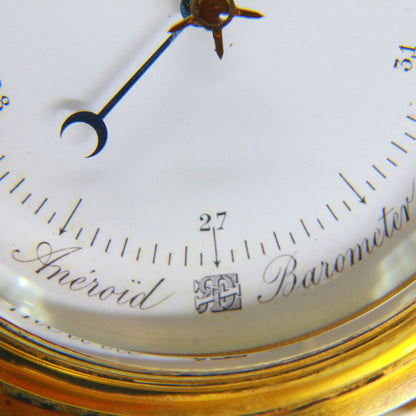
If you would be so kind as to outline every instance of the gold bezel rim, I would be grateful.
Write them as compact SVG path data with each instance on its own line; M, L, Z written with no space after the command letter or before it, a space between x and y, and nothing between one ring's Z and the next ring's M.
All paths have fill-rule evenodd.
M95 360L88 360L76 355L70 357L46 342L42 344L14 330L8 322L0 319L0 379L3 396L24 398L24 402L17 400L17 405L32 409L30 413L22 408L20 415L33 414L32 403L75 414L82 409L94 412L115 415L222 415L267 414L321 415L334 414L347 415L360 408L361 414L375 415L392 408L412 398L416 391L416 340L416 303L412 303L405 309L380 325L341 344L307 357L257 370L205 376L191 375L170 375L133 372Z

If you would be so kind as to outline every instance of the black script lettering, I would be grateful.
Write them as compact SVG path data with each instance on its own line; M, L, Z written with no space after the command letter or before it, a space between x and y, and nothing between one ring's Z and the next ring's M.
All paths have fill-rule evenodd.
M76 291L83 290L83 289L82 285L80 288L75 287L76 285L85 283L87 279L85 278L87 277L78 277L71 281L70 285L69 283L70 288L72 291Z
M373 244L374 242L374 247L379 248L384 244L384 239L385 237L382 231L378 228L377 228L374 233Z
M328 279L332 279L334 275L334 268L330 273L329 270L329 263L324 261L322 261L321 264L321 276L323 272L325 276Z
M130 302L128 301L130 300L125 300L124 302L120 301L130 292L127 288L123 293L121 293L117 300L117 304L119 305L123 305Z
M415 201L416 187L415 182L413 180L411 196L406 198L404 204L398 208L388 209L385 206L382 210L382 214L377 223L379 225L369 237L363 239L361 243L358 243L348 248L343 252L334 256L332 260L321 260L319 266L316 265L305 271L302 267L301 263L292 255L282 255L272 260L268 265L263 275L263 281L270 289L271 295L259 295L257 298L260 303L268 303L280 296L286 297L290 295L297 289L302 288L305 290L309 290L342 273L348 268L354 267L359 263L363 261L366 256L370 256L377 249L381 247L407 224L411 221L411 206Z
M159 305L169 298L172 295L169 295L165 297L158 301L155 301L152 296L155 293L159 286L161 286L165 280L166 279L161 279L149 292L149 293L145 295L139 305L141 310L147 310ZM146 303L149 301L150 304L147 307ZM133 307L132 303L130 300L130 306Z
M345 257L347 258L345 259L349 259L349 265L352 266L359 262L363 259L363 246L364 244L367 249L366 250L369 254L370 252L368 251L369 245L368 239L365 239L362 245L358 244L356 244L354 248L351 248L347 249Z
M339 254L335 261L335 267L334 267L337 273L342 273L344 269L345 265L345 257L343 254Z
M80 247L74 247L53 251L51 244L47 242L42 242L37 245L36 252L36 257L24 260L25 259L18 259L22 252L19 250L14 250L12 253L12 258L16 261L22 263L39 263L42 265L34 273L39 274L45 270L53 269L55 272L48 276L47 279L50 280L62 272L62 267L56 264L60 260L71 255L76 252L83 249Z
M65 271L61 273L63 274L59 279L59 281L58 281L61 286L68 285L72 282L70 281L66 281L67 277L71 276L70 275L69 271Z
M392 208L389 212L385 206L382 210L382 215L380 219L381 222L382 220L384 231L384 236L387 238L391 238L393 235L393 229L391 229L389 228L388 219L388 215L392 213L393 211L393 209Z
M99 293L99 299L102 301L106 300L113 295L117 295L116 288L115 289L114 285L103 290Z
M83 249L80 247L74 247L56 250L53 249L50 243L46 242L41 242L36 247L36 256L27 258L23 256L20 250L14 250L11 255L16 262L29 264L33 264L34 272L39 275L44 275L45 280L53 282L61 286L65 286L72 292L83 292L87 298L95 298L100 302L104 302L113 300L118 306L128 305L132 309L136 308L142 311L148 310L156 307L172 296L174 292L166 293L165 284L166 279L162 278L157 283L150 286L150 289L137 293L125 288L118 288L113 285L105 287L98 277L94 277L95 269L85 276L72 276L71 269L64 270L60 262L64 259Z
M409 223L411 219L410 210L411 205L415 200L415 181L413 181L412 190L412 197L406 197L405 204L401 206L399 210L392 209L388 210L385 206L382 211L382 215L380 218L380 220L383 224L384 237L389 239L393 237L395 231L400 231L405 223ZM382 246L383 240L380 244L376 244L376 236L374 242L377 248L378 247Z
M322 274L322 270L321 273L318 278L317 280L316 273L316 267L315 267L308 271L307 271L302 282L303 287L306 289L308 289L312 287L312 285L318 285L321 279Z
M260 303L267 303L271 301L281 293L286 297L290 295L295 290L297 282L296 274L294 273L297 267L297 259L292 255L281 255L273 260L268 266L265 271L263 277L264 282L269 285L273 285L274 289L274 294L270 297L265 299L262 295L257 296Z

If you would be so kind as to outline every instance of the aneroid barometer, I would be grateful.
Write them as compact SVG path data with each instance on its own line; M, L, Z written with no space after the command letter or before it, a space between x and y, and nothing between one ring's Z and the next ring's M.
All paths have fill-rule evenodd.
M0 87L0 370L2 415L350 415L378 415L412 398L416 391L416 5L413 0L238 0L122 0L1 0Z

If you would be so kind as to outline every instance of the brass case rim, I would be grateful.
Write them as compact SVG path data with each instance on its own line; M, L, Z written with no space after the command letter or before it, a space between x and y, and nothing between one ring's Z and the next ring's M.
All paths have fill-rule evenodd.
M75 354L71 356L54 345L23 333L6 321L0 319L0 408L5 405L6 415L37 415L35 409L43 411L39 415L47 415L49 411L65 415L173 415L195 416L222 415L351 415L359 408L361 414L376 415L393 408L411 399L416 391L416 301L405 309L380 325L343 343L310 356L287 363L276 364L263 369L230 374L204 376L192 375L171 375L134 372ZM18 409L18 413L6 413L11 408Z

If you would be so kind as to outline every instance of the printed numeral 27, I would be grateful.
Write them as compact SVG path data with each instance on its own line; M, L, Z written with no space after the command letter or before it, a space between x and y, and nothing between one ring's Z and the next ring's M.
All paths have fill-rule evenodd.
M223 230L227 214L227 212L221 212L213 216L209 214L205 213L200 216L200 220L202 223L201 228L200 226L200 231L204 232L208 232L212 230L213 227L217 230Z

